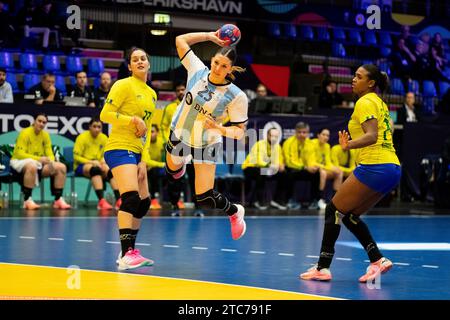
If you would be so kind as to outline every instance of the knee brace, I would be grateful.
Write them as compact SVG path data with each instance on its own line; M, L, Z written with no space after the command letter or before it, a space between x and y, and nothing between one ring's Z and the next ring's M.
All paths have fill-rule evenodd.
M326 206L325 211L325 224L331 224L329 225L336 224L340 224L340 221L343 215L343 214L336 209L335 205L331 202Z
M151 202L149 197L146 198L141 200L140 201L139 206L136 214L134 215L133 216L138 219L142 219L147 213L150 207Z
M101 171L100 167L94 166L90 169L89 173L90 177L93 177L98 175L102 175L102 171Z
M198 195L196 195L197 202L200 208L207 209L220 209L225 211L229 210L229 209L231 205L230 201L222 194L214 190L211 189L206 192L202 194Z
M120 207L120 210L133 215L134 216L137 214L141 200L137 191L128 191L130 192L126 192L121 195L122 203Z

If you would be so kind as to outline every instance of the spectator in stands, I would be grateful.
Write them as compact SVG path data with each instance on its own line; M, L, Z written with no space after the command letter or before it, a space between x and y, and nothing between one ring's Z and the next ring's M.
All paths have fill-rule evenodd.
M261 83L259 83L256 88L256 98L266 97L268 94L267 89L265 85Z
M331 160L333 164L338 167L343 171L344 175L344 179L348 177L352 173L356 166L356 154L354 149L347 150L343 150L339 143L331 148Z
M399 38L396 43L396 47L391 56L392 68L393 73L399 76L403 81L405 85L407 81L411 76L416 59L415 55L411 51L405 43L405 41L403 38Z
M100 80L101 80L100 85L99 87L95 89L94 93L94 97L95 105L97 108L102 109L104 105L105 101L106 98L110 90L112 82L111 79L111 75L107 72L102 72Z
M405 96L405 101L403 107L397 110L397 124L404 124L407 122L418 122L420 116L418 110L419 106L416 106L415 98L415 94L412 92L408 92Z
M51 184L54 197L53 208L58 209L71 209L70 205L66 203L62 196L65 183L67 170L66 165L60 162L56 161L52 149L51 141L49 133L44 129L48 121L47 115L40 113L35 116L35 122L29 127L21 131L17 138L10 164L13 169L21 175L21 182L24 199L23 208L31 210L39 209L40 205L35 203L31 197L33 188L39 185L40 177L52 177L55 181Z
M0 68L0 103L13 103L14 101L12 88L10 84L6 81L6 69L2 68Z
M42 104L46 101L53 102L63 102L63 95L55 86L55 75L48 73L43 75L41 82L30 88L29 93L35 95L35 104Z
M105 184L108 180L114 193L116 199L115 208L118 210L121 204L120 195L117 184L110 169L104 159L104 148L108 138L102 131L102 123L99 118L92 118L89 123L89 130L82 133L76 138L73 150L74 164L74 171L76 176L86 177L90 179L98 199L97 209L102 210L111 210L113 207L104 197Z
M322 108L329 108L327 109L336 108L340 108L347 107L347 105L342 95L337 92L337 85L336 81L331 80L327 82L326 82L321 93L320 92L319 101L319 107Z
M85 99L85 102L87 106L91 107L95 107L95 99L94 94L90 87L87 84L88 81L86 72L82 71L80 71L76 73L76 86L69 92L69 96L74 97L81 97Z
M59 38L59 26L57 20L57 14L53 8L52 1L44 0L40 6L34 10L33 15L33 19L32 23L33 27L44 28L49 28L49 36L51 33L55 34L55 39L56 47L59 48L60 39ZM44 49L48 47L48 38L47 40L47 45L43 45Z
M278 191L276 196L280 194L281 189L283 189L283 176L285 168L282 149L279 143L281 133L277 128L272 128L267 131L267 135L266 139L260 140L254 144L242 165L245 178L245 190L252 192L248 197L250 206L254 205L258 209L263 210L267 209L267 205L286 211L287 208L267 196L270 193L268 189L268 181L277 181L276 190ZM257 200L252 204L254 197Z
M47 48L49 42L50 30L48 27L44 27L36 25L35 17L38 9L37 8L34 0L26 0L24 6L19 11L16 18L19 26L23 27L25 39L28 40L31 34L42 34L43 38L42 43L42 48Z
M413 53L415 57L416 60L413 67L413 78L416 79L421 80L430 78L430 73L431 67L429 59L428 51L425 49L427 49L424 43L420 40L418 40L415 46L415 49Z
M411 35L410 30L410 26L406 25L402 25L401 28L400 38L404 40L405 41L405 45L411 50L409 51L413 51L415 47L416 39Z
M445 65L449 62L445 58L445 51L444 47L440 33L436 33L433 38L430 48L430 62L432 69L433 74L432 79L436 81L436 84L438 80L450 81L449 77L444 74Z
M10 40L10 35L14 32L14 28L12 23L12 19L7 11L5 11L5 6L4 2L0 1L0 48L5 47L9 44Z
M159 134L159 129L156 124L152 124L150 141L149 154L146 153L142 155L142 161L146 162L147 168L148 178L151 198L151 202L150 209L162 209L161 205L157 196L159 190L159 186L162 185L161 181L165 176L165 169L164 171L165 163L163 156L165 153L164 142L162 138Z
M330 137L330 132L328 128L323 128L318 131L317 139L312 140L313 147L315 154L316 164L319 168L320 174L320 183L319 187L320 193L320 200L318 201L318 205L319 209L324 210L326 207L326 202L324 199L324 192L326 185L327 180L333 180L333 197L336 192L342 183L343 179L343 171L339 167L334 165L331 160L331 148L328 142Z
M292 198L295 182L299 180L311 181L311 195L313 202L310 207L313 208L318 208L318 202L321 198L319 187L320 183L320 175L319 166L316 165L315 155L312 142L309 138L309 125L303 122L296 123L295 134L289 138L284 142L282 147L286 170L287 181L286 185L291 187L286 188L286 198L288 201L288 208L295 209L299 209L300 205Z
M424 32L426 33L421 34L419 38L422 43L423 44L425 53L428 53L430 48L430 43L431 37L429 33L428 32Z

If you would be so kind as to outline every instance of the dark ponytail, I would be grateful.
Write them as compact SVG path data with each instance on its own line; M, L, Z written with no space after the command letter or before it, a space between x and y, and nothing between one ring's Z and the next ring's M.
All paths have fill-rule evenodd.
M381 92L381 93L385 92L388 87L389 83L389 78L386 72L380 70L376 65L370 64L363 64L365 65L360 66L368 72L368 79L370 80L374 80L375 82L375 87L378 87Z

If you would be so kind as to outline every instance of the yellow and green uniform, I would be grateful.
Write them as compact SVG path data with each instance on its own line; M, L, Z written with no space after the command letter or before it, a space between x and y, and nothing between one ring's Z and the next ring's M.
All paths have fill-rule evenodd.
M165 164L164 159L165 151L164 146L164 142L162 137L158 136L155 142L150 142L149 151L142 154L142 159L146 164L148 169L155 168L164 168Z
M164 109L160 123L159 127L160 129L159 134L163 139L164 143L168 141L170 133L170 129L173 116L177 108L180 103L180 99L176 99L176 100L167 105Z
M144 144L143 139L136 137L135 132L135 126L130 123L134 115L143 119L149 131L151 127L151 119L154 112L157 98L156 92L152 89L144 82L132 76L127 78L116 81L110 91L100 115L100 119L104 122L112 124L112 129L104 151L117 150L128 150L139 154L143 152ZM150 140L149 136L145 144L149 145Z
M334 165L338 167L344 172L344 176L349 176L355 168L356 164L355 160L356 150L354 149L349 150L345 151L342 148L339 144L337 144L331 148L331 160L333 164Z
M277 143L275 146L271 146L267 140L260 140L254 144L242 165L243 170L249 167L265 168L271 165L280 165L284 163L283 154L281 146Z
M307 138L303 143L298 140L294 134L284 142L282 147L285 164L288 168L298 170L303 170L307 166L312 166L316 163L313 145L310 139Z
M51 141L49 133L43 130L37 135L33 126L31 126L22 130L17 137L13 153L12 158L13 159L21 160L30 158L38 161L41 157L48 157L51 161L55 160L51 145Z
M95 139L89 131L85 131L76 138L73 151L74 155L74 171L81 164L85 164L92 160L96 160L101 161L103 158L105 146L107 142L108 138L104 133L100 133Z
M313 146L316 161L316 165L317 165L322 168L328 170L332 170L333 168L333 164L331 160L331 148L329 144L327 143L320 145L318 138L310 140Z
M349 122L348 127L352 140L356 140L365 134L364 133L361 124L370 119L377 119L378 123L378 138L376 143L372 145L358 149L357 148L356 164L383 164L390 163L399 165L400 164L393 145L392 134L389 111L387 106L379 96L375 93L368 93L359 99L355 105L354 111Z

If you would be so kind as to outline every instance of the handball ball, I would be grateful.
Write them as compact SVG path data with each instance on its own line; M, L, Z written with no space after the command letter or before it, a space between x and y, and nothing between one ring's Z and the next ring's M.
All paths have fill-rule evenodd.
M222 40L226 41L226 46L234 46L240 41L241 37L241 33L238 27L232 24L224 24L219 30L219 38Z

